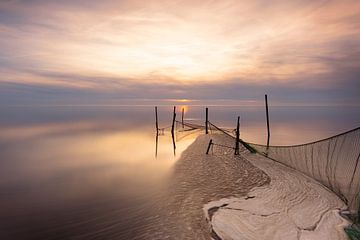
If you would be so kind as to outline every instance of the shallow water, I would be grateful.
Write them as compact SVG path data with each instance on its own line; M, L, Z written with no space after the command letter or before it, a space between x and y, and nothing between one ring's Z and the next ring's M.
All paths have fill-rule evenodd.
M152 106L113 106L49 107L1 107L0 132L0 239L133 239L166 238L168 231L159 231L165 235L153 236L154 230L167 227L159 220L163 214L161 206L167 191L167 183L174 178L172 168L184 149L192 143L197 134L190 135L176 142L176 157L173 153L171 137L168 132L159 137L158 155L155 159L155 133L154 110ZM294 144L318 140L360 126L360 108L352 107L274 107L270 109L271 145ZM266 143L266 126L264 109L256 107L210 106L209 118L214 124L231 128L235 126L236 116L241 115L241 137L249 142ZM204 108L196 106L182 106L186 109L185 118L192 121L203 122ZM160 127L171 125L172 110L171 106L161 106L159 110ZM177 226L179 232L186 226L180 222Z

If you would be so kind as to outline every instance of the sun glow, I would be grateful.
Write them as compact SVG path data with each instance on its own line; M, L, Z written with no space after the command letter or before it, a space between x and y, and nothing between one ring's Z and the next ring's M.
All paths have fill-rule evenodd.
M187 105L182 105L181 107L180 105L180 110L183 111L185 112L183 113L187 113L189 108Z
M198 81L218 79L229 73L230 60L232 60L231 49L227 49L222 41L207 33L196 30L185 30L181 28L188 28L201 27L191 23L178 23L179 26L170 27L170 26L163 27L153 26L146 29L148 34L141 33L144 29L137 25L133 27L132 32L128 33L126 39L116 40L117 33L111 25L106 27L105 33L109 39L112 39L113 44L106 46L92 43L92 42L74 46L66 44L57 48L62 50L58 55L62 56L65 62L70 63L83 71L90 72L101 72L105 74L110 74L122 77L133 76L137 78L142 78L145 76L155 77L160 76L167 76L180 81L188 81L196 79ZM95 31L92 37L102 37ZM138 38L137 42L133 43L133 38ZM75 52L79 52L79 54L72 54Z
M180 102L186 103L187 102L191 102L191 100L187 99L180 99L175 101Z

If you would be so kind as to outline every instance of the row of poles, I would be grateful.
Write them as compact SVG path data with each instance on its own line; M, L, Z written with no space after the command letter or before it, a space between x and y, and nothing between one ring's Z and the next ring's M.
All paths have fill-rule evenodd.
M235 155L239 155L240 141L240 116L238 116L237 121L235 139L236 139L235 144ZM267 134L267 149L269 148L270 138L270 129L269 120L268 99L266 93L265 96L265 104L266 112ZM174 130L175 132L176 112L176 106L174 106L173 109L173 116L171 128L171 132L173 141L174 153L176 148L175 139L175 135ZM207 106L205 109L205 134L209 134L209 111ZM160 129L160 127L159 129L158 118L158 109L156 105L155 109L156 123L156 133L158 137ZM181 116L182 127L184 127L184 107L182 110L182 118ZM211 138L206 153L208 154L209 151L212 144L214 144Z
M237 123L235 133L235 148L232 148L235 150L234 154L237 155L239 155L240 151L240 116L238 116L237 121ZM208 134L208 127L209 123L208 116L208 108L206 107L205 113L206 117L205 124L205 134ZM218 145L220 144L215 144L211 138L210 140L207 149L206 154L208 154L212 145ZM221 146L226 147L228 146L221 145ZM233 147L228 147L231 148Z
M240 146L240 116L238 116L237 121L235 137L235 150L234 154L237 155L239 155L240 151L239 152ZM267 133L267 139L266 150L268 151L270 140L270 129L269 118L268 101L267 94L265 94L265 103L266 113ZM208 134L208 126L209 122L208 117L208 109L206 106L205 115L205 134ZM208 154L212 145L214 144L212 140L211 138L207 149L206 154Z
M171 133L174 133L175 129L176 115L176 106L174 106L173 109L173 116L171 128ZM159 128L158 119L158 109L156 105L155 107L155 111L156 125L156 130L158 135L160 133L158 132L162 129ZM182 110L182 127L184 127L184 107Z
M171 128L172 141L173 145L174 155L176 154L176 150L175 135L175 131L176 113L176 106L174 106L173 109L173 116ZM155 156L157 156L158 142L158 138L161 130L162 130L162 134L164 130L159 128L158 117L158 109L156 105L155 107L156 127L156 149ZM182 109L182 124L184 128L184 109Z

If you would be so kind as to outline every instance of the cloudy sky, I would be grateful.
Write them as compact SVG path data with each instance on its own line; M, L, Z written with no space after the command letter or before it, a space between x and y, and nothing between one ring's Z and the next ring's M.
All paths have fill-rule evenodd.
M0 0L0 104L48 103L120 103L130 99L165 99L228 100L251 101L263 98L263 94L268 93L272 100L280 103L317 105L315 104L360 105L360 0L321 1L315 0L165 0L83 0Z

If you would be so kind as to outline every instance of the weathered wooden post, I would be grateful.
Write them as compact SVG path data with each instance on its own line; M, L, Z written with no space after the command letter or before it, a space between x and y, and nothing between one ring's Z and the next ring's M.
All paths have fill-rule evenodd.
M173 116L172 125L171 132L173 133L175 128L176 114L176 106L174 106L173 111Z
M182 128L184 128L184 108L182 108Z
M235 155L239 155L239 151L240 135L240 116L238 116L237 121L236 136L235 151Z
M206 107L206 114L205 129L205 133L208 134L208 107Z
M212 144L212 139L210 139L206 153L207 154L208 154Z
M174 106L173 115L172 126L171 130L172 138L173 143L174 155L176 154L176 149L175 136L174 132L175 128L176 114L176 106Z
M155 110L156 124L156 130L158 136L159 127L158 126L158 117L157 106L155 106Z
M155 156L157 159L158 149L158 138L159 136L157 131L156 138L156 143Z
M266 95L265 93L265 98L266 112L267 128L267 149L269 148L270 134L269 118L268 105L267 93Z

